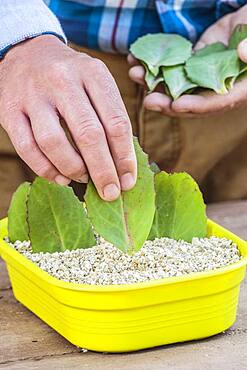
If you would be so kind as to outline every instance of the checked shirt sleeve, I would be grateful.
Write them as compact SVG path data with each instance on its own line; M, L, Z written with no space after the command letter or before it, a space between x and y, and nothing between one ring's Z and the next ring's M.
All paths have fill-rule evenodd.
M24 40L45 34L51 34L55 35L65 42L67 41L59 22L54 14L49 9L42 0L0 0L0 59L4 57L5 53L14 45Z

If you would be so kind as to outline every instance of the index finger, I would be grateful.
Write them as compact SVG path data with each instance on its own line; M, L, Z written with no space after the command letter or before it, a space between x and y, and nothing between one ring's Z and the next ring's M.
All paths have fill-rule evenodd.
M63 93L57 92L56 99L56 106L62 116L66 122L77 147L86 165L91 178L95 185L100 196L104 199L110 201L117 199L120 194L120 186L119 181L113 160L109 149L104 130L84 90L72 85L67 87Z
M137 169L136 158L133 143L133 137L131 124L125 107L115 81L104 64L100 61L95 60L91 60L91 65L86 72L92 71L82 76L84 87L97 114L104 128L111 152L119 178L122 190L125 191L130 189L135 185L137 173Z

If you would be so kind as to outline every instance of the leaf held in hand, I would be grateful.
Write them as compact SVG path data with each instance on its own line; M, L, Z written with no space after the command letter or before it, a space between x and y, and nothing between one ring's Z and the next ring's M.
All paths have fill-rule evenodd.
M144 62L147 66L149 70L154 76L158 75L160 66L168 66L182 64L191 56L192 46L191 42L187 40L181 36L174 34L166 34L159 33L155 34L149 34L139 38L131 45L130 50L133 55L138 59Z
M236 26L230 38L228 46L228 49L237 49L239 43L242 41L247 38L247 25L245 24L240 24Z
M30 238L34 252L50 252L63 251L67 249L87 248L95 245L96 241L94 235L90 222L81 203L74 194L72 188L51 183L42 178L36 178L31 187L28 199L28 218Z
M217 94L225 94L228 92L226 87L225 82L227 78L237 76L240 70L240 65L238 55L236 50L227 50L225 51L219 52L208 55L202 56L194 56L187 60L185 68L188 77L192 81L199 86L207 88L214 90Z
M176 173L170 175L162 171L155 176L156 206L156 211L151 231L149 237L152 240L156 238L167 237L172 238L177 240L182 239L191 242L193 237L206 237L207 233L207 220L203 198L198 186L191 176L185 173Z
M240 24L236 26L230 38L228 48L231 49L237 49L239 43L245 39L247 39L247 25L243 24ZM246 72L247 68L247 64L241 60L240 61L240 68L239 75L232 78L230 82L232 87L234 83L235 83L237 79L243 79L241 78L245 76L241 74L243 74Z
M25 240L29 240L29 231L27 219L27 202L31 184L27 182L20 185L13 195L8 212L8 233L9 239L13 242L17 240L23 241Z
M165 67L161 67L161 68L165 82L169 89L170 93L174 100L176 99L185 92L194 88L198 86L190 80L187 76L185 72L184 67L183 65L177 65L179 66Z
M134 188L126 192L122 192L119 198L112 202L106 202L100 198L92 182L88 183L85 199L89 217L96 231L108 241L120 249L130 254L139 250L147 238L150 231L153 220L155 209L155 198L153 174L149 167L147 156L140 147L137 139L134 139L135 150L136 152L138 168L137 182Z
M220 42L216 42L216 43L211 44L204 47L200 49L195 52L194 56L203 56L218 52L220 52L226 50L227 48L224 44Z
M146 71L145 74L145 81L148 87L148 90L151 92L156 88L159 83L163 81L163 77L160 75L159 74L156 76L151 73L145 64L144 62L143 64L144 66Z

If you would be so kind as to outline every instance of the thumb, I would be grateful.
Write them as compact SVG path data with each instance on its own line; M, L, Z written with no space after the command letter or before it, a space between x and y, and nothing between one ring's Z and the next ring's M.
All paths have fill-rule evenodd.
M239 57L243 62L247 63L247 38L245 39L239 43L237 50L238 52Z

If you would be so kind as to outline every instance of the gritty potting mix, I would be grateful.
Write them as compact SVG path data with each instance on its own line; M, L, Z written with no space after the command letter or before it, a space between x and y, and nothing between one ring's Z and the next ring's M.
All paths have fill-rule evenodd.
M210 237L212 238L193 238L192 242L178 241L167 238L156 239L152 241L146 241L141 249L135 254L131 256L123 252L109 243L99 240L97 246L86 249L67 250L63 252L48 253L33 253L30 242L26 241L22 242L18 241L11 245L19 252L36 264L38 267L47 272L52 276L66 282L82 284L99 285L131 284L169 277L185 275L191 273L212 270L238 262L241 258L237 245L231 241L224 238Z

